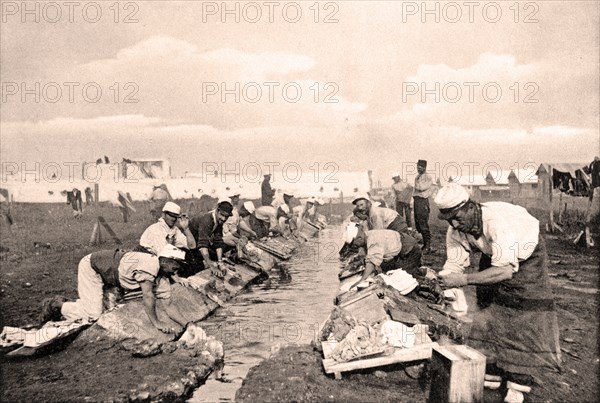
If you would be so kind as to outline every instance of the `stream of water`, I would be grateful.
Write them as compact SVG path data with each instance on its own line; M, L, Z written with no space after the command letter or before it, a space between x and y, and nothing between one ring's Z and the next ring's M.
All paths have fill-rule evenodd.
M225 366L223 372L228 382L217 381L212 377L194 393L189 402L227 402L234 401L235 395L250 368L258 364L282 346L293 344L306 344L318 339L318 333L321 326L330 314L339 285L337 276L339 264L337 254L341 243L339 227L329 227L321 232L318 237L301 246L290 260L281 264L270 273L270 278L261 283L249 286L243 293L229 301L226 306L218 309L213 316L202 322L202 326L209 335L213 335L223 342L225 353Z

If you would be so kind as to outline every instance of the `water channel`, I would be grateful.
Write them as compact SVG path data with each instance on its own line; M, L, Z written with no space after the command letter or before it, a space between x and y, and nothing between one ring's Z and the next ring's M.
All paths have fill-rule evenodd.
M240 295L229 301L226 306L218 309L213 316L202 322L202 326L209 335L213 335L223 341L225 353L225 366L223 372L228 382L217 381L212 377L194 393L189 402L232 402L250 368L260 363L280 347L291 344L307 344L317 339L320 327L330 314L339 285L337 276L339 264L337 254L341 243L339 227L328 227L315 238L300 246L290 260L281 264L269 274L270 278L259 284L252 285Z

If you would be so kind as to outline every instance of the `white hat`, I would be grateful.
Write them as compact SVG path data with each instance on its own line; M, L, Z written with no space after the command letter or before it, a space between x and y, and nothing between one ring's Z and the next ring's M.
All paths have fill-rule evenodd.
M434 202L440 210L439 219L446 219L451 218L457 208L461 206L469 200L469 195L464 187L456 183L449 183L449 184L441 188L434 199Z
M351 222L347 225L346 229L343 234L343 241L348 244L352 243L352 242L358 233L358 227L356 223Z
M170 244L166 244L162 249L160 253L159 252L159 257L163 257L168 258L180 260L185 260L185 252L182 250Z
M352 202L352 204L356 204L356 202L362 199L364 199L368 201L370 201L370 197L368 193L358 193L354 198Z
M289 206L287 204L283 204L278 207L284 212L284 213L289 214L290 212Z
M322 205L326 204L325 203L323 199L321 198L316 199L314 200L315 204Z
M181 214L181 207L176 204L172 202L167 202L164 206L162 210L163 212L167 212L178 216Z
M400 177L400 173L398 172L393 172L392 174L392 178Z
M247 201L243 203L244 208L251 214L254 213L255 209L254 203L251 201Z

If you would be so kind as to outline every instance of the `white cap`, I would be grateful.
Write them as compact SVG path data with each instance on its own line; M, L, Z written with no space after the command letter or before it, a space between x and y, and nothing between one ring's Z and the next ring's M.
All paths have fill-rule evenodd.
M315 199L315 204L322 205L326 204L325 203L323 199L321 198L317 198L319 199Z
M254 213L255 209L254 203L251 201L247 201L243 203L244 208L251 214Z
M356 202L362 199L367 199L365 200L370 201L370 197L368 193L358 193L354 198L352 202L352 204L356 204Z
M393 172L391 177L393 178L398 177L400 177L400 173L398 172Z
M181 213L181 207L176 204L172 202L167 202L164 206L162 210L164 212L168 212L172 214L177 215L179 216Z
M450 183L440 189L434 199L434 202L440 210L440 218L447 219L443 217L449 216L452 210L466 203L469 199L469 195L466 189L462 186L456 183Z
M358 233L358 227L356 223L351 222L347 225L346 229L343 234L343 241L346 243L350 244L354 239Z
M170 244L166 244L163 248L159 254L159 257L172 258L170 259L184 260L185 258L185 252L182 250Z

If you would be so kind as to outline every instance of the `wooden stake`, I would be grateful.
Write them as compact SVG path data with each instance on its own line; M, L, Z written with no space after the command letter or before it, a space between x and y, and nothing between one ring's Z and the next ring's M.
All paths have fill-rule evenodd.
M98 223L97 221L94 225L92 233L90 239L90 244L93 245L97 243L98 243L99 227Z

